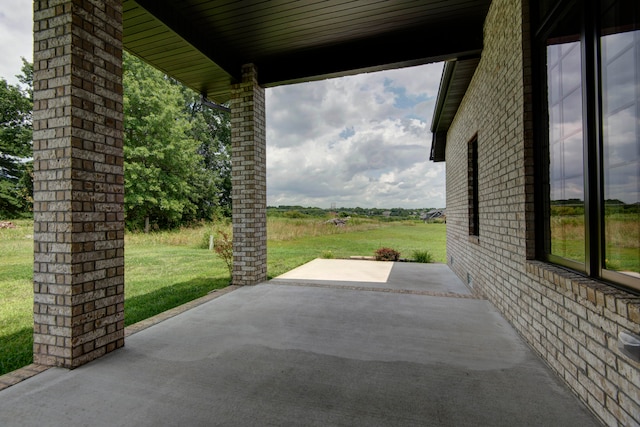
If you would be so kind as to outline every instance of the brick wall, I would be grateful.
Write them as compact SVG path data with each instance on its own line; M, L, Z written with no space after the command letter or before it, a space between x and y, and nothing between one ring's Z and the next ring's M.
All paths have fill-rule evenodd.
M481 61L448 135L446 151L447 171L447 251L449 264L453 271L477 293L485 296L500 310L532 347L598 417L608 425L640 425L640 366L622 354L616 346L619 331L640 332L640 299L622 291L533 259L535 252L533 196L533 154L529 28L526 1L494 0L485 23L484 49ZM469 236L467 172L468 142L477 134L479 153L479 235L477 239Z
M122 6L120 0L36 0L34 4L34 115L33 119L34 181L34 363L74 368L124 345L124 243L122 125Z
M266 206L266 129L265 114L266 110L264 89L258 85L256 68L250 63L242 68L243 81L232 86L231 98L232 184L233 250L233 276L232 281L234 285L253 285L266 280L267 263Z

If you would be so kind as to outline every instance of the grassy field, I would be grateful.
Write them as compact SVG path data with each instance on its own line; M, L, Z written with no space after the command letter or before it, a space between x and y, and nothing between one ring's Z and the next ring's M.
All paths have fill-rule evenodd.
M617 271L640 273L640 222L637 214L616 214L605 216L605 254L606 268ZM566 258L580 262L585 262L585 231L584 216L576 215L553 215L551 219L551 228L552 242L551 253Z
M230 225L207 225L175 231L144 234L128 233L125 237L125 324L129 325L204 295L209 291L227 286L230 280L226 265L208 249L209 236L220 228L229 231ZM384 246L400 251L402 258L411 258L413 251L430 251L436 262L446 262L445 224L425 224L413 221L397 222L382 222L366 219L351 219L345 227L338 227L316 218L291 219L283 218L268 218L268 278L275 277L317 257L344 258L351 256L372 256L375 250ZM16 219L14 229L0 229L0 375L30 363L32 359L33 250L32 221Z
M32 346L33 317L32 313L33 299L33 287L32 283L33 273L33 226L31 221L23 220L14 221L18 228L13 229L0 229L0 358L0 374L31 363L32 358L30 350Z
M433 254L435 262L446 262L446 226L442 224L425 224L413 221L386 223L370 220L361 220L346 227L336 227L332 225L321 224L315 226L326 229L326 233L318 233L311 236L291 232L309 220L299 220L273 219L268 224L268 272L269 278L279 275L315 258L329 257L340 258L347 258L351 256L373 256L375 250L381 247L390 247L400 252L402 258L411 258L413 250L428 250ZM284 231L278 232L281 227Z

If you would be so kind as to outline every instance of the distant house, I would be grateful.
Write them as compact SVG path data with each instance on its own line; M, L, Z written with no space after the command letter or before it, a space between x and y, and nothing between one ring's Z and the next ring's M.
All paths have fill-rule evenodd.
M441 218L446 218L446 209L432 209L420 215L420 219L426 222L436 219Z

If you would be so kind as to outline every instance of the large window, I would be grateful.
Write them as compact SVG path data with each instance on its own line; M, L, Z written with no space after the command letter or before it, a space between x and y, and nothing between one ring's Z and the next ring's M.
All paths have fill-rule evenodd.
M540 90L537 140L544 142L539 145L539 226L543 228L538 244L540 255L546 260L572 268L592 277L608 280L640 291L640 0L594 0L575 2L567 1L539 3L540 23L536 37Z

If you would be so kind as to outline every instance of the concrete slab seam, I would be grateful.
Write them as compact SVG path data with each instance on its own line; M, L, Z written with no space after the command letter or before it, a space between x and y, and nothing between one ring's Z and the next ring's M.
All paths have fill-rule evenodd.
M399 289L383 288L360 286L354 286L333 284L321 283L297 282L293 281L276 281L272 280L267 283L269 284L282 285L287 286L310 287L327 288L348 290L377 292L388 293L406 294L439 297L481 300L487 300L481 296L470 294L461 294L445 292L420 291L405 289Z

